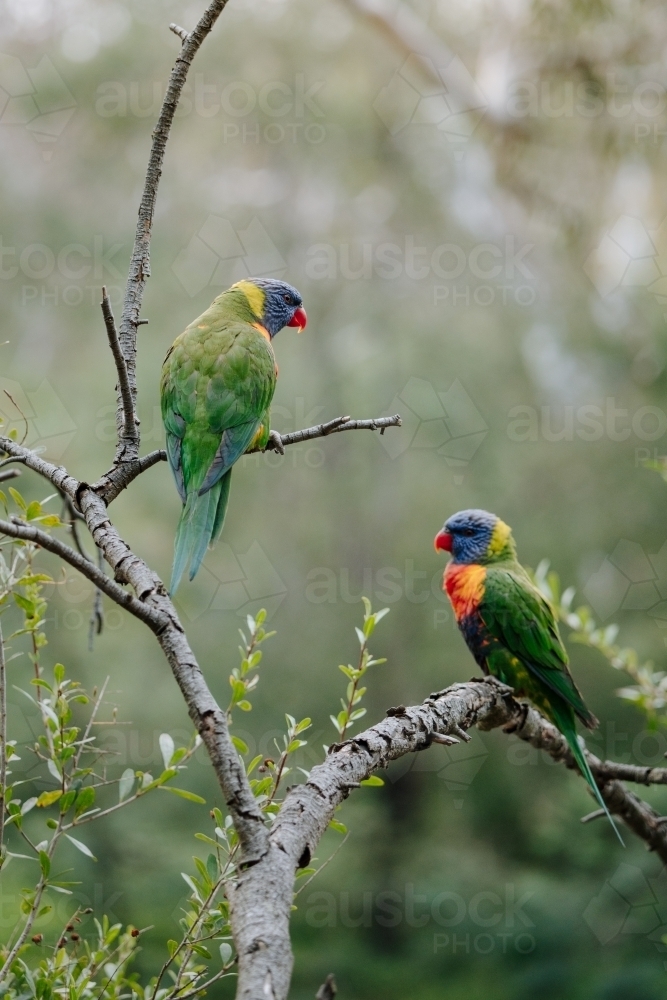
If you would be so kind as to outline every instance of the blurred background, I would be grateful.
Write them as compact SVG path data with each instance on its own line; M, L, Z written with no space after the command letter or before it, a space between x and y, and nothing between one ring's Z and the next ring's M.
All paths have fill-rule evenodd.
M660 667L664 661L667 585L666 484L644 464L666 453L667 192L663 177L667 116L667 12L659 2L403 2L362 0L232 0L194 64L170 140L159 194L138 358L143 450L161 447L158 371L172 339L225 287L247 274L283 277L302 291L310 322L302 337L285 329L275 343L280 370L273 425L285 432L346 413L360 418L400 412L404 427L379 434L349 433L238 462L224 535L193 584L182 585L177 604L212 689L224 703L244 615L265 606L277 635L267 645L253 710L234 724L252 752L270 754L286 713L314 720L299 762L306 769L321 759L345 685L337 664L355 661L362 594L390 609L371 645L387 662L369 675L367 722L476 672L439 589L443 565L431 542L446 516L470 505L491 509L512 525L524 564L546 559L603 623L619 621L622 639ZM667 874L634 838L621 850L607 824L578 822L593 806L582 781L511 737L473 731L471 744L405 758L387 773L385 786L357 791L338 814L351 835L321 875L301 891L294 916L295 1000L309 997L332 970L345 1000L552 997L649 1000L664 996L667 973ZM29 431L27 441L90 482L113 458L115 374L98 307L103 283L119 311L152 129L179 44L168 22L192 28L205 4L165 0L4 0L0 22L0 340L0 410L6 425ZM89 690L110 677L102 744L115 754L108 772L160 767L159 733L184 743L192 729L159 647L144 628L110 605L104 634L87 650L92 588L73 574L53 592L45 665L61 660ZM198 830L208 830L208 808L157 795L90 829L96 864L65 848L87 905L137 927L152 924L137 963L143 976L156 972L180 914ZM593 651L572 646L573 672L601 725L588 746L607 757L649 765L663 763L667 736L615 693L627 680ZM180 505L168 469L160 464L113 504L121 534L166 578ZM1 933L10 932L24 875L18 861L3 875ZM38 721L28 700L11 691L10 736L29 741ZM187 788L222 804L202 750L187 771ZM31 669L25 655L10 664L12 684L25 685ZM341 834L328 832L317 853L319 864L341 847ZM45 486L25 474L17 484L27 496L44 498ZM665 813L665 793L658 788L645 796Z

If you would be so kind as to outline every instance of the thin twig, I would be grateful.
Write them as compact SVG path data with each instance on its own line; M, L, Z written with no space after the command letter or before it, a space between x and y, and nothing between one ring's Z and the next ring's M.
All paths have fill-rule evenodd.
M171 72L165 96L158 119L153 131L151 148L139 211L119 330L119 343L126 366L131 396L135 411L137 394L136 371L137 329L146 282L150 274L150 251L151 235L157 191L162 170L166 146L177 108L190 66L197 52L225 7L228 0L212 0L193 30L185 39ZM117 395L117 418L118 438L115 459L115 464L138 458L139 432L135 425L132 436L125 437L122 432L124 422L121 413L125 410L120 390Z
M379 430L382 435L388 427L401 426L401 416L397 415L363 420L353 420L346 416L335 418L327 422L280 436L275 430L271 432L271 437L265 450L272 450L280 452L281 448L304 441L328 436L333 433L351 430ZM141 474L162 461L167 461L167 452L163 449L158 449L141 458L136 458L113 467L90 487L97 493L107 506Z
M187 42L190 36L189 32L175 23L170 23L169 29L180 38L183 43Z
M94 594L93 605L89 622L88 645L90 653L94 647L94 636L102 633L104 626L104 620L102 592L97 586ZM101 549L97 546L97 561L100 572L104 573L104 556Z
M396 426L401 426L401 415L397 414L392 416L369 419L354 420L347 417L339 417L327 422L284 435L279 435L283 447L345 431L366 429L374 431L379 430L382 435L387 427ZM270 441L267 449L277 450L276 445Z
M123 437L130 439L137 437L137 424L133 396L128 377L128 370L118 337L115 321L106 287L103 285L101 306L109 343L116 367L118 379L117 388L122 404L123 417L122 432Z
M11 468L0 472L0 482L6 481L15 478L19 477L21 474L21 469Z

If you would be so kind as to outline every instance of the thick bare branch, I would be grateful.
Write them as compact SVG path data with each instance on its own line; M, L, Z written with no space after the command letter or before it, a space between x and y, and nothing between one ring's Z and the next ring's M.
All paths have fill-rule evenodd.
M124 608L151 627L155 624L154 619L144 605L110 578L91 561L69 546L34 525L18 520L6 521L0 519L0 533L13 538L34 543L57 556L81 573L97 587L120 606Z
M193 59L226 5L227 0L212 0L192 32L182 39L182 47L171 72L164 101L153 133L151 149L139 212L120 325L119 340L127 370L133 408L136 412L136 351L137 329L146 281L150 275L150 242L155 203L167 141L186 78ZM119 389L117 396L117 423L118 441L115 458L115 464L138 459L139 432L128 438L123 431L125 421L122 396Z
M408 753L425 750L442 735L449 736L475 725L484 730L502 726L575 770L576 765L562 735L533 709L519 704L512 696L511 689L490 679L458 684L431 696L421 706L392 709L383 721L344 743L332 746L326 760L311 771L308 782L291 788L269 836L269 850L258 865L241 874L230 893L239 955L239 999L260 1000L265 983L270 983L276 1000L287 997L292 962L288 928L295 870L308 864L337 807L373 771ZM608 807L667 862L667 824L662 824L658 815L613 777L617 767L628 777L627 766L600 761L590 753L587 757ZM634 771L636 780L645 780L644 767ZM654 769L654 778L664 782L663 769Z
M91 485L91 489L95 491L107 506L141 474L160 462L167 460L166 450L158 449L143 457L125 461L121 464L115 466L107 472L97 481Z
M110 521L104 501L87 484L78 482L63 468L52 464L7 438L0 438L0 448L47 479L68 496L81 512L97 546L101 549L114 574L115 582L99 571L93 562L83 559L74 550L48 535L34 534L31 539L74 565L108 596L146 623L156 636L182 693L192 720L206 747L226 802L234 820L241 844L241 866L255 863L266 852L268 834L262 814L251 791L245 771L229 735L226 714L216 702L207 685L200 667L190 647L175 609L160 579L130 548ZM28 525L6 522L1 529L18 538L18 531L40 532ZM127 594L119 584L130 584L136 596Z
M122 406L123 415L122 434L124 438L133 439L137 437L138 427L135 413L133 396L128 377L127 365L120 345L114 317L105 285L103 286L101 306L109 343L116 367L118 379L117 390Z

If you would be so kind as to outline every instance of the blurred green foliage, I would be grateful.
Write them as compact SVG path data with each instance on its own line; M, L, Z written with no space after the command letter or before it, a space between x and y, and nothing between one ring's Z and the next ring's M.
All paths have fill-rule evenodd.
M168 345L223 286L246 270L283 275L303 293L310 323L302 338L285 329L275 341L280 370L273 417L279 431L346 413L363 417L401 411L405 427L379 435L351 433L238 463L224 536L194 583L179 592L180 611L215 695L227 705L237 627L263 606L276 633L250 713L235 719L233 731L253 756L270 757L286 715L313 720L307 746L295 753L295 765L310 769L333 734L329 717L341 694L337 664L358 656L352 636L362 594L392 610L376 640L387 663L370 677L366 720L476 673L439 588L442 565L430 541L448 514L471 505L494 510L513 526L522 562L536 567L544 557L591 608L596 624L620 623L622 644L659 673L664 663L664 485L645 463L660 462L665 448L664 186L663 171L665 9L659 4L415 4L414 11L458 56L486 98L469 137L456 139L456 106L368 21L340 0L232 0L199 57L170 142L158 202L138 364L144 449L161 445L157 376ZM351 835L320 876L299 895L294 920L295 1000L309 997L331 970L346 998L524 997L652 1000L664 994L667 887L660 863L634 841L622 852L602 824L578 824L591 805L582 782L510 737L475 733L470 747L434 748L390 768L383 788L356 792L338 815ZM0 412L28 442L90 481L113 457L114 372L98 307L102 282L117 302L122 291L153 122L179 42L166 28L170 20L192 27L202 5L171 0L4 0L0 70L1 340ZM49 670L58 660L89 691L110 675L103 747L115 755L114 776L161 767L160 733L184 747L192 735L182 702L156 644L140 625L112 607L91 655L86 644L93 589L46 559L57 585L49 593ZM91 827L92 862L70 845L66 862L89 889L76 902L125 926L146 927L136 965L142 976L158 972L163 941L177 935L202 808L157 793ZM632 703L616 697L619 680L599 650L572 643L573 672L601 726L587 741L601 755L646 764L662 764L667 741ZM163 576L168 574L179 501L165 466L142 475L112 508L120 531ZM34 742L38 712L10 686L11 738ZM188 787L214 805L220 798L201 747L190 760ZM20 907L18 865L4 872L0 932L7 936ZM25 656L9 663L10 684L28 685L32 667ZM17 484L27 500L43 499L43 486L27 475ZM333 830L318 849L318 867L341 843ZM33 778L29 756L14 766L22 779ZM664 812L662 790L645 793Z

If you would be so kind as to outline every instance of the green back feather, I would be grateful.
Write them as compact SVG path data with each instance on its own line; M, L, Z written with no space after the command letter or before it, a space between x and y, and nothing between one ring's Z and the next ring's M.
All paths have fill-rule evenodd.
M184 507L177 531L171 589L173 594L189 560L191 580L199 568L207 547L220 534L229 497L230 471L267 421L276 382L275 356L267 337L255 326L256 318L242 289L232 288L223 294L179 336L165 358L161 380L161 407L167 435L167 454Z

